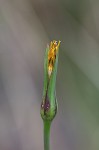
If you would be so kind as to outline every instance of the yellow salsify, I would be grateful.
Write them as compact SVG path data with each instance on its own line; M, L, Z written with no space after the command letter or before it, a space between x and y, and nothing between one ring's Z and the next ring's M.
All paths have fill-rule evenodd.
M61 41L58 42L54 40L52 41L51 42L49 47L48 58L48 73L49 77L50 77L53 70L54 65L56 58L56 57L60 44Z

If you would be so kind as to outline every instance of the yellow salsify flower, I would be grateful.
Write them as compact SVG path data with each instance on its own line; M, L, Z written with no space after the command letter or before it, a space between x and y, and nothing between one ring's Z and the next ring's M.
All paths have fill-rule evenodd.
M46 121L51 122L53 120L57 112L58 107L55 89L56 83L57 68L58 64L59 49L60 43L62 41L58 41L54 40L53 41L52 40L48 46L47 44L46 53L45 51L44 67L44 84L43 95L43 99L41 105L41 116L45 123Z
M52 41L51 42L49 47L48 58L48 73L49 77L50 77L53 70L54 65L56 58L56 57L60 44L61 41L58 42L54 40Z

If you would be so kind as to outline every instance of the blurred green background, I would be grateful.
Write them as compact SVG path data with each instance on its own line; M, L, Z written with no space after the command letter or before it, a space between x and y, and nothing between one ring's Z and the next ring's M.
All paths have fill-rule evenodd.
M47 44L52 40L61 40L58 71L56 88L59 107L58 113L52 124L51 133L51 150L99 150L99 1L97 0L0 0L0 150L43 150L43 123L40 114L40 107L42 99L43 85L44 69L43 69L45 49Z

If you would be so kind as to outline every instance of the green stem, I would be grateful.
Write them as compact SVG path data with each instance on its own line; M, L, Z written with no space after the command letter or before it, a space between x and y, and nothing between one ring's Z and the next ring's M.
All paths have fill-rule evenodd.
M51 122L49 121L44 121L44 150L50 150L50 130Z

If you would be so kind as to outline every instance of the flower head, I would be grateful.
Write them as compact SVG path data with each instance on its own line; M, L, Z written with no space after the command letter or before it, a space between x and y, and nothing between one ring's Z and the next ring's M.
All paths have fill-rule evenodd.
M51 121L55 117L57 110L57 101L55 92L56 78L57 73L58 59L58 52L60 44L60 40L58 43L56 40L52 40L54 41L51 41L50 45L47 47L45 55L44 68L44 85L43 96L43 100L41 104L41 115L43 119L44 120L48 120L46 121L50 120Z

